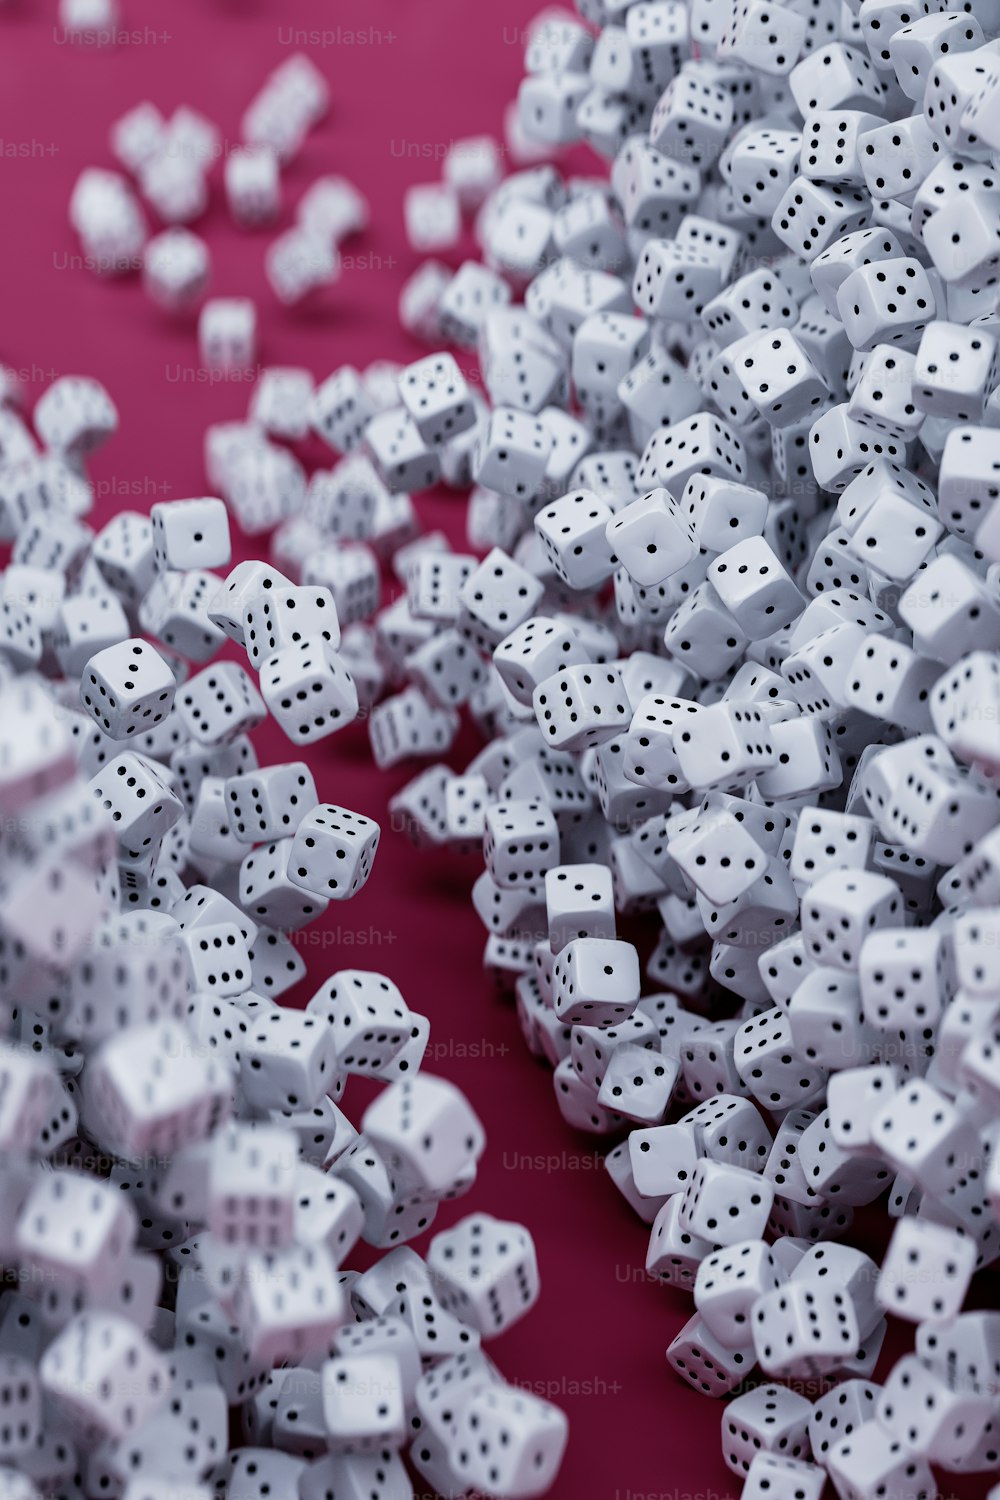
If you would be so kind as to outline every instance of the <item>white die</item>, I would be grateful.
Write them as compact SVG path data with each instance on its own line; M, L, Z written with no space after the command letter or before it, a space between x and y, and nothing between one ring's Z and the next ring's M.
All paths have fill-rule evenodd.
M925 1461L888 1433L875 1419L864 1423L830 1449L826 1457L826 1466L841 1500L871 1500L877 1493L908 1495L930 1500L936 1491L933 1475Z
M649 586L661 583L682 569L696 556L697 546L693 526L684 516L678 503L666 489L658 488L630 502L607 523L607 539L629 575L638 585Z
M284 233L271 243L265 258L265 267L268 281L277 299L284 305L293 305L321 287L333 284L339 273L339 261L336 251L326 238L316 232L297 225Z
M243 612L242 632L251 665L258 669L277 652L315 640L325 641L332 648L339 647L341 636L337 608L330 589L322 586L300 586L284 588L272 588L249 602Z
M553 445L553 439L541 420L512 408L494 408L487 430L480 442L474 463L475 478L478 483L512 497L530 499L538 492Z
M510 1385L491 1385L464 1403L458 1416L456 1439L456 1467L462 1484L527 1497L541 1495L548 1488L559 1467L567 1440L568 1424L564 1413L548 1402Z
M759 1298L753 1310L753 1340L758 1359L765 1372L777 1376L820 1373L840 1367L857 1348L860 1341L857 1320L849 1294L834 1286L815 1281L790 1283Z
M307 1011L324 1016L333 1027L338 1049L338 1063L345 1071L381 1077L412 1035L415 1018L408 1009L397 987L384 976L371 971L345 970L333 975L308 1002Z
M572 627L567 623L559 623L545 616L533 616L515 629L494 648L493 662L508 691L521 703L531 704L533 691L542 681L563 666L579 665L587 659L585 651Z
M742 342L735 365L751 400L761 415L774 427L783 428L799 421L823 405L829 394L825 381L794 334L785 328L758 334L749 345Z
M820 1466L766 1452L755 1455L749 1466L740 1500L820 1500L826 1484L826 1473Z
M228 518L224 503L215 497L190 500L154 503L150 512L155 562L160 569L208 569L227 566L231 556L231 549Z
M440 471L439 454L423 437L403 406L371 416L365 428L365 444L370 458L383 483L394 493L430 488L437 481Z
M725 787L751 780L774 764L777 757L765 711L751 703L722 702L710 705L682 723L676 736L676 754L682 776L689 784L700 788Z
M699 1162L684 1192L679 1213L681 1227L715 1244L732 1245L742 1240L758 1237L765 1229L773 1198L773 1187L756 1173L725 1163L704 1160Z
M586 663L568 667L546 678L535 688L532 698L536 719L547 744L556 749L579 750L598 745L620 733L629 723L631 715L620 671L607 666Z
M484 1335L497 1334L509 1327L529 1310L539 1295L539 1279L533 1242L528 1231L518 1224L502 1222L484 1214L472 1214L431 1241L426 1258L443 1305Z
M199 236L184 228L176 227L166 229L149 240L143 253L143 285L151 299L169 312L182 312L196 304L200 300L208 286L211 264L209 248Z
M358 711L357 690L351 677L334 649L320 638L314 637L288 646L267 657L261 665L260 676L261 695L268 709L290 739L299 744L309 744L342 728L353 721Z
M420 254L430 254L455 246L461 232L461 211L457 195L444 183L414 185L407 189L404 198L404 222L409 246Z
M442 353L430 356L406 367L399 379L400 398L424 441L435 447L439 447L475 425L476 415L469 389L453 357Z
M224 1245L264 1249L282 1249L292 1241L296 1184L294 1168L299 1156L293 1132L273 1125L229 1125L218 1132L211 1140L207 1198L207 1222L210 1233Z
M708 1255L698 1266L694 1289L695 1305L708 1330L728 1348L744 1348L751 1333L751 1311L756 1298L781 1285L786 1277L772 1252L763 1241L749 1238ZM728 1423L724 1423L724 1445L726 1461L732 1468L730 1441L741 1425L734 1415L729 1441L726 1436ZM787 1429L783 1424L777 1435L786 1435Z
M992 1415L992 1405L987 1393L952 1387L942 1374L927 1367L915 1354L899 1360L888 1375L877 1406L878 1421L895 1437L929 1461L952 1467L970 1455L980 1442Z
M555 955L572 939L582 937L612 938L616 937L614 904L611 876L606 866L598 864L574 864L554 867L545 873L545 897L550 948Z
M673 1370L697 1391L714 1396L727 1395L743 1382L747 1375L753 1371L755 1360L753 1344L734 1350L726 1349L709 1331L700 1316L696 1315L687 1322L667 1348L667 1360Z
M253 364L256 350L256 310L250 299L220 298L206 302L200 313L198 329L199 348L202 362L209 369L232 370L246 369Z
M361 192L348 180L339 176L324 176L315 180L300 199L297 210L297 218L308 230L321 233L337 244L351 235L363 231L369 220L369 206Z
M464 1096L450 1083L423 1074L391 1084L367 1110L363 1118L363 1131L385 1154L392 1171L402 1175L414 1186L440 1193L451 1187L468 1163L479 1158L486 1142L482 1126Z
M314 383L311 373L303 367L270 367L262 370L251 397L248 414L249 418L271 435L293 441L303 440L308 432L310 410L314 391Z
M639 995L639 971L636 951L632 944L614 939L578 938L570 941L557 957L553 970L553 1005L561 1021L605 1028L619 1022L634 1011Z
M231 216L237 224L247 227L270 224L280 211L281 193L279 163L275 152L266 145L261 144L232 151L226 158L224 173L225 190Z
M879 1304L887 1311L909 1322L946 1324L961 1309L976 1263L975 1241L955 1229L906 1216L898 1220L882 1264L876 1293Z
M165 1402L170 1392L166 1357L149 1342L141 1332L123 1318L96 1312L81 1312L57 1335L42 1357L40 1372L43 1387L56 1408L83 1436L121 1438L145 1421Z
M359 445L368 422L375 413L375 408L366 392L360 376L352 366L343 366L332 374L314 390L310 405L310 425L333 448L345 453Z
M814 961L845 969L854 968L858 961L863 940L873 928L895 925L902 913L902 903L898 887L888 877L866 871L835 871L828 873L812 884L804 895L802 909L802 929L808 954Z
M323 1416L331 1449L336 1452L359 1453L400 1446L405 1439L407 1428L399 1363L391 1355L374 1353L336 1357L325 1362L322 1371Z
M769 634L792 621L804 608L802 597L780 560L763 536L751 536L728 547L709 565L708 576L720 598L744 632L752 636Z
M18 1216L15 1240L18 1255L39 1273L66 1287L92 1293L113 1280L133 1246L137 1228L135 1214L130 1204L109 1185L73 1171L59 1169L41 1177L28 1195Z
M114 740L124 740L163 721L171 711L177 682L169 666L148 642L132 638L101 650L85 664L80 687L81 700L94 721Z
M106 390L98 381L85 377L65 376L53 382L40 397L34 409L34 424L39 436L47 447L59 453L81 457L98 450L118 428L118 414Z
M288 856L288 875L294 883L327 899L342 900L356 894L368 880L380 836L379 825L373 820L347 809L328 804L320 804L307 811L294 834Z
M547 557L563 582L575 589L591 589L606 581L614 570L616 560L612 552L613 544L605 533L613 518L610 507L598 496L588 490L575 490L545 507L536 515L534 525Z

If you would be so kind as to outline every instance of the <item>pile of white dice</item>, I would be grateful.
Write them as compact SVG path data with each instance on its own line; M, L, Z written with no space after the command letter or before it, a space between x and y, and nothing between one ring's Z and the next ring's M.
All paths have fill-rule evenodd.
M392 690L369 714L375 761L434 759L392 802L418 843L484 848L472 902L487 931L485 965L515 996L527 1046L551 1065L558 1107L570 1125L611 1139L608 1173L651 1231L647 1270L692 1292L697 1312L668 1349L669 1365L696 1389L724 1397L723 1449L749 1500L817 1500L828 1477L841 1500L916 1500L936 1493L935 1475L1000 1468L1000 1313L961 1311L973 1274L1000 1256L1000 258L1000 9L990 1L914 17L905 0L585 3L581 20L547 11L530 36L518 126L554 148L583 140L611 163L609 182L538 165L497 180L497 154L480 148L468 170L411 194L406 216L415 249L450 248L472 209L483 262L425 262L405 286L399 313L409 331L477 354L485 400L443 351L397 372L339 370L314 394L311 423L345 457L274 539L281 566L314 584L380 535L373 517L436 480L468 486L467 555L431 533L394 552L403 593L357 635L355 661ZM441 761L466 706L489 741L460 774ZM880 1263L851 1243L854 1210L878 1204L888 1244ZM916 1347L873 1381L890 1315L916 1325ZM648 913L652 952L644 967L617 921Z
M296 746L314 743L357 718L358 694L342 655L337 604L329 587L297 585L264 562L233 567L226 505L217 497L159 502L149 517L123 511L94 534L86 460L118 426L112 399L95 380L58 379L26 418L7 379L0 408L0 532L14 555L0 575L0 1261L0 1498L119 1496L124 1500L182 1500L413 1496L409 1464L432 1490L532 1497L547 1488L561 1462L568 1423L552 1404L506 1382L481 1346L531 1308L540 1287L532 1238L524 1227L472 1212L416 1253L407 1243L431 1228L439 1205L472 1189L485 1138L478 1118L454 1085L420 1071L430 1028L385 975L349 968L329 974L303 1010L282 1008L278 999L306 973L295 934L368 881L380 836L376 821L320 799L305 762L259 766L248 734L270 712ZM340 1104L352 1074L385 1084L355 1126ZM378 1251L363 1274L345 1267L359 1240ZM250 669L216 654L231 642L246 652Z
M295 741L314 737L301 703L319 684L323 735L364 707L377 764L432 759L391 803L418 843L484 850L472 904L487 930L485 966L515 997L527 1045L549 1064L564 1120L610 1141L608 1173L650 1231L648 1272L692 1292L696 1313L668 1349L669 1365L696 1389L724 1397L723 1451L748 1500L818 1500L828 1477L841 1500L925 1500L937 1472L987 1474L1000 1468L1000 1313L961 1311L974 1274L1000 1257L1000 219L1000 4L978 0L953 13L898 0L580 1L581 17L546 11L533 28L508 150L533 136L552 152L583 140L610 164L610 176L576 177L543 163L502 176L502 151L480 140L449 157L443 181L411 191L405 217L415 250L450 250L472 214L482 260L423 262L402 291L400 321L436 351L409 367L264 372L245 422L211 426L205 439L208 480L247 532L273 531L271 573L251 564L211 606L201 584L145 580L139 622L154 641L199 661L198 632L217 625L247 647L264 701ZM189 821L184 859L265 991L257 916L269 930L268 976L294 952L282 933L327 898L294 833L237 861L248 774L219 725L216 684L242 728L264 711L248 674L227 663L176 687L178 805ZM379 1109L404 1108L395 1083L364 1119L364 1145L332 1167L358 1194L377 1244L396 1214L416 1234L427 1203L467 1173L395 1177L403 1148L384 1140ZM46 837L0 903L43 976L94 885ZM444 1492L534 1493L557 1462L561 1424L531 1404L514 1447L547 1455L529 1478L462 1469L463 1444L429 1417L426 1374L417 1467ZM121 518L96 539L67 543L57 566L134 590L137 518ZM117 864L141 908L180 901L189 922L169 829L158 860L119 839ZM468 554L417 528L410 493L438 482L467 489ZM209 1233L219 1235L210 1183L228 1132L210 1123L207 1148L181 1143L161 1194L204 1195ZM192 1256L224 1317L246 1308L246 1267L200 1235ZM322 596L344 636L296 643L278 603L290 588L311 613ZM465 708L488 742L460 774L443 762ZM887 1245L880 1262L851 1243L854 1210L877 1207ZM209 360L247 363L251 324L217 328ZM880 1365L888 1315L915 1324L915 1352ZM122 1148L130 1116L104 1095L95 1142ZM293 445L313 431L340 459L308 477ZM97 967L66 1011L89 1041ZM43 1002L31 1017L51 1054L67 1027ZM258 143L280 155L280 111L261 105ZM358 1071L324 988L339 1070ZM617 931L635 916L651 936L649 959ZM483 1424L498 1387L488 1384L461 1408ZM441 344L477 355L483 395ZM41 731L27 752L33 798L46 757ZM45 892L52 878L81 885L70 904ZM12 622L6 657L33 672ZM154 761L166 729L136 731ZM291 95L310 94L308 67L297 61ZM384 562L401 592L380 608ZM39 933L38 912L59 912L58 935ZM255 1110L241 1067L236 1107Z

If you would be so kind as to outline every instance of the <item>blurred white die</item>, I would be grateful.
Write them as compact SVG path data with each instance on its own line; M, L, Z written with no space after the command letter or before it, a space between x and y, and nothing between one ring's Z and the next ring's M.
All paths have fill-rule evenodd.
M328 240L316 233L297 226L287 231L272 242L267 252L265 263L267 278L276 297L285 305L294 305L317 288L334 283L339 273L339 260L336 252Z
M235 222L245 228L269 224L278 216L281 203L281 189L279 165L276 154L270 147L262 144L243 148L232 152L226 158L224 177L226 195L231 215Z
M880 1269L876 1297L882 1308L907 1321L918 1323L945 1324L960 1311L976 1264L977 1254L975 1241L957 1229L912 1217L898 1219Z
M873 1418L842 1439L826 1454L825 1464L840 1500L870 1500L879 1495L911 1496L929 1500L938 1492L932 1472L926 1461L893 1436Z
M360 1453L401 1446L408 1433L399 1362L390 1355L374 1353L336 1357L325 1362L322 1371L323 1416L331 1450L335 1452Z
M532 1497L545 1493L559 1468L568 1437L568 1423L564 1413L548 1402L515 1387L494 1384L474 1395L462 1406L457 1424L455 1466L461 1483L491 1493Z
M206 368L224 371L246 370L254 364L256 350L256 310L252 301L245 298L215 298L206 303L201 310L198 328L199 349L202 363Z
M409 1186L441 1193L453 1186L470 1162L476 1162L486 1144L484 1130L464 1095L455 1086L442 1079L420 1073L391 1084L367 1110L363 1118L363 1132L382 1153L393 1174Z
M121 1317L89 1310L74 1317L47 1348L39 1366L43 1387L54 1408L84 1437L120 1439L150 1418L167 1399L170 1388L167 1359L135 1326Z
M211 262L208 246L199 236L181 226L165 230L148 241L143 254L143 284L151 299L169 312L181 312L194 306L205 293L209 281Z
M59 0L59 22L64 31L75 40L86 38L92 44L110 44L113 40L118 17L117 0Z
M440 472L440 456L424 439L406 409L402 407L372 416L365 427L365 444L373 465L385 485L394 493L430 488L437 482Z
M139 180L142 194L164 222L171 225L185 224L201 216L207 207L208 191L204 172L200 162L177 152L169 146L146 162L139 171Z
M313 377L308 370L298 367L274 367L263 370L251 398L248 415L271 435L291 441L301 440L307 435L314 391Z
M509 496L530 499L538 492L553 445L552 435L539 419L511 408L493 409L487 430L477 450L474 466L475 476L478 483Z
M37 433L47 447L57 452L79 458L97 451L118 428L118 413L105 388L97 381L88 377L65 376L53 382L44 392L35 405L33 419Z
M442 178L457 194L464 208L471 209L478 207L498 184L503 174L502 149L493 137L484 135L452 141L445 156L442 169Z
M364 383L355 368L346 364L334 372L315 390L310 406L310 425L330 447L344 453L356 447L362 440L367 423L375 413L375 407L366 391ZM393 383L393 405L396 394Z
M134 173L148 160L159 151L163 143L166 125L158 108L147 100L131 108L111 126L109 139L113 153L127 170Z
M352 234L362 232L367 226L369 219L369 206L361 192L348 180L339 176L325 176L315 180L300 199L297 210L298 221L307 231L321 235L336 245Z
M404 196L404 219L407 239L412 249L423 255L455 246L461 232L461 210L456 193L444 183L414 185L408 188Z
M947 1468L958 1467L976 1448L989 1428L994 1408L989 1394L950 1381L942 1372L928 1368L916 1354L903 1356L889 1373L877 1405L877 1419L890 1433L929 1461L942 1464Z

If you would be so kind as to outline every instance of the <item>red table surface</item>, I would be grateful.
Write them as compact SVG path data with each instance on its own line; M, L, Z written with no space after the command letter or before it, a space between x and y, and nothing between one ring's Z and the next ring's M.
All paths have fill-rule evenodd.
M509 0L497 7L456 0L345 0L330 6L315 0L170 0L170 5L121 0L121 44L106 50L70 45L58 26L55 0L12 0L0 10L0 153L5 219L0 360L20 370L31 401L60 373L89 373L106 384L121 413L121 431L91 465L98 495L94 519L206 491L201 442L208 423L243 417L252 386L246 379L210 384L199 370L193 324L172 324L146 301L136 278L104 282L80 267L66 206L81 168L114 165L106 142L110 123L147 97L165 112L184 102L206 113L235 145L241 112L269 70L297 49L307 51L330 81L333 107L285 174L284 228L304 188L321 173L341 172L362 187L373 207L369 232L348 245L342 278L307 311L280 309L265 283L262 253L272 234L237 232L225 212L217 163L210 212L197 226L212 247L214 293L253 296L260 312L259 364L302 364L320 379L340 364L415 358L426 351L399 330L396 307L399 288L418 261L403 234L402 195L408 184L437 180L448 143L471 134L501 134L502 113L521 77L524 30L539 0ZM562 1124L548 1071L528 1057L511 1004L493 997L480 969L485 935L468 902L477 861L415 849L388 825L387 798L420 768L414 763L382 775L372 766L361 723L315 747L309 756L321 796L380 819L385 832L370 883L349 905L337 905L298 938L310 975L293 999L304 998L334 969L356 967L385 971L433 1025L425 1067L461 1085L484 1121L489 1141L473 1192L439 1212L436 1229L475 1209L526 1223L537 1244L543 1291L537 1307L489 1348L508 1379L559 1403L570 1417L570 1447L552 1494L556 1500L725 1500L741 1487L721 1462L719 1431L723 1408L677 1381L664 1362L664 1348L693 1310L688 1296L655 1284L643 1271L647 1235L604 1174L595 1142ZM422 521L464 547L464 496L440 492L416 500ZM298 753L272 725L256 736L263 762ZM459 767L477 742L465 731L451 759ZM356 1081L347 1092L348 1113L363 1103L366 1091ZM242 545L238 556L260 555L261 541Z

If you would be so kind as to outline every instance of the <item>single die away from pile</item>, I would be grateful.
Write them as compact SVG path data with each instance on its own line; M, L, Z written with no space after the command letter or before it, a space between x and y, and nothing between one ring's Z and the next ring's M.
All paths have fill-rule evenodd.
M501 1318L521 1312L538 1289L525 1231L468 1218L420 1257L399 1243L424 1232L438 1200L470 1186L481 1139L469 1106L415 1068L427 1029L376 976L334 975L300 1015L274 1005L296 959L287 935L368 879L379 833L369 818L322 802L301 761L259 770L245 735L270 711L295 746L329 736L364 710L377 766L427 760L389 804L418 844L483 849L471 905L486 930L484 969L515 1000L527 1047L548 1064L562 1120L606 1142L608 1176L650 1232L646 1271L692 1296L694 1313L666 1351L670 1370L721 1406L721 1451L749 1500L911 1500L985 1491L1000 1466L1000 1322L988 1280L1000 1253L1000 514L1000 5L914 14L893 0L579 2L579 14L547 10L532 28L504 149L487 137L455 145L439 181L412 188L403 207L413 250L448 257L471 224L482 259L425 259L402 288L400 321L430 352L407 366L262 371L244 421L210 425L196 539L177 507L118 517L92 538L80 460L114 425L108 395L88 382L57 382L34 411L41 457L9 391L2 417L1 515L15 549L1 651L30 733L9 741L0 795L42 810L6 863L0 910L11 1069L45 1068L55 1090L11 1152L11 1193L39 1191L38 1155L72 1165L77 1137L109 1153L180 1270L175 1305L152 1311L137 1356L159 1381L197 1389L201 1340L233 1352L212 1399L244 1408L250 1445L182 1477L242 1496L259 1447L306 1500L335 1480L360 1491L419 1418L410 1461L440 1493L539 1494L555 1473L566 1430L558 1412L505 1386L478 1347L494 1305L446 1269L489 1239ZM162 1411L145 1390L130 1432L100 1430L69 1389L81 1318L123 1314L81 1277L9 1340L108 1485L122 1485L127 1460L154 1477ZM331 1247L340 1227L310 1235L276 1192L273 1230L212 1186L274 1163L282 1129L359 1204L352 1220L387 1257L355 1282ZM249 226L273 215L282 166L325 105L314 68L298 58L273 75L243 126L248 155L226 173L233 214ZM115 154L168 225L194 217L198 183L170 181L162 136L208 136L186 110L159 124L142 108L115 129ZM146 241L132 186L84 174L70 216L93 256L124 270ZM280 302L305 296L350 222L343 190L322 189L316 257L299 235L271 277ZM226 297L202 309L201 357L219 369L253 362L255 309ZM143 272L157 301L180 309L204 295L208 256L149 243ZM465 494L466 552L421 529L413 494L440 482ZM358 1404L350 1362L366 1340L402 1373L389 1416ZM170 952L163 974L119 989L130 916ZM354 1138L335 1101L352 1070L388 1081ZM225 516L269 540L270 563L227 567ZM189 1090L159 1117L134 1097L145 1066ZM287 1255L283 1321L259 1291L256 1256ZM257 1368L289 1361L309 1372L283 1422L280 1370L260 1395ZM21 1212L12 1253L47 1267L43 1230ZM449 764L464 714L484 739L470 763ZM172 1025L204 1046L199 1068L177 1069ZM374 1052L356 977L396 1051ZM443 1161L416 1150L428 1118L444 1123ZM146 1180L127 1165L153 1141L168 1160ZM311 473L299 443L311 433L335 456ZM541 158L589 146L587 173ZM211 662L227 636L247 657ZM890 1318L908 1353L886 1352ZM337 1274L315 1269L319 1239Z

